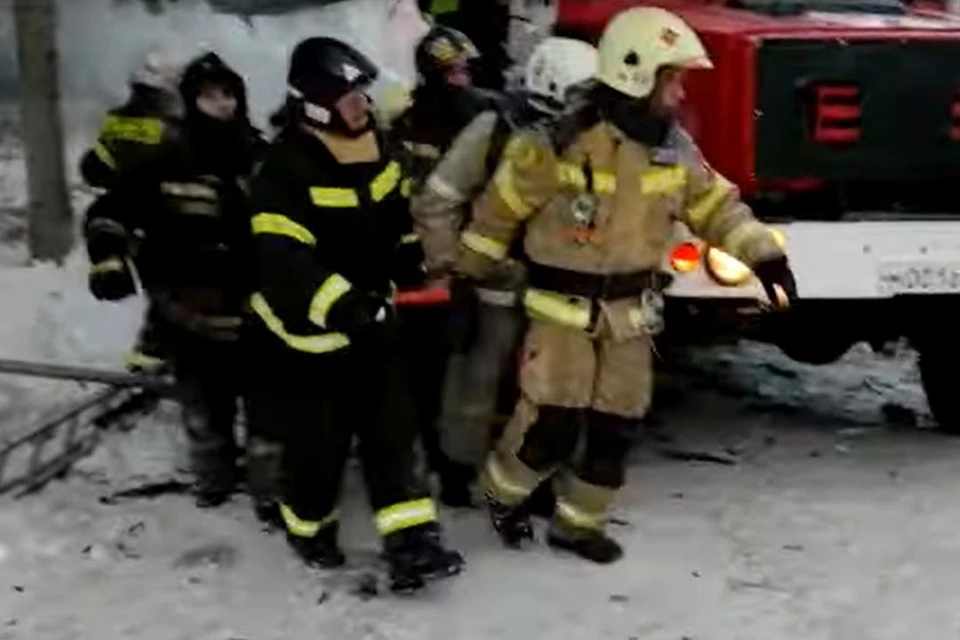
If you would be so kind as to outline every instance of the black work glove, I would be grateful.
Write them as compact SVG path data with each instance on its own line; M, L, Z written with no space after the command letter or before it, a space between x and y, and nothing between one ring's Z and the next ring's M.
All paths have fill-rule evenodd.
M384 299L376 295L354 290L345 293L330 309L327 318L327 325L331 330L347 333L354 333L386 319L387 315L387 305Z
M754 265L753 271L763 286L765 292L772 305L777 308L786 308L797 299L797 289L794 276L790 268L786 256L762 261ZM777 292L778 287L783 293ZM786 299L782 298L785 293Z
M126 260L118 257L111 257L91 266L89 277L89 289L96 299L104 301L118 301L136 293L136 285L132 275L129 270Z
M475 342L478 331L478 307L479 303L473 281L460 277L453 277L450 283L450 294L451 298L448 328L449 333L448 337L451 350L456 353L464 353Z

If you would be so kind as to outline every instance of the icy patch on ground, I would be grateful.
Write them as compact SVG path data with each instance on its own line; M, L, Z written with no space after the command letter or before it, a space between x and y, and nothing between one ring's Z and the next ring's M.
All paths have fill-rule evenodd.
M876 354L865 344L856 345L836 363L819 366L794 362L772 345L743 341L734 346L722 345L683 349L678 354L682 367L696 373L706 384L733 394L750 397L762 406L785 408L861 424L872 424L914 420L921 426L932 426L932 419L921 385L914 351L902 345L885 354Z

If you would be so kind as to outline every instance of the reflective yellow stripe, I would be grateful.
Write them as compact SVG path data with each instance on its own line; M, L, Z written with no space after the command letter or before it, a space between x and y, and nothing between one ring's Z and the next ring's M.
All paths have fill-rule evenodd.
M126 266L123 260L119 258L110 258L90 266L90 275L101 275L110 272L117 272L125 270Z
M145 372L155 372L162 368L166 362L164 359L146 354L140 351L133 351L124 356L124 364L129 368L135 368Z
M280 504L280 511L287 529L291 534L298 537L311 538L316 536L321 529L337 521L339 513L335 510L319 521L309 521L300 519L293 511L290 507L285 504Z
M420 238L416 232L412 233L405 234L401 237L400 242L401 245L412 244L419 242Z
M204 184L194 183L162 182L160 186L161 192L165 194L177 197L193 198L206 200L219 201L217 191L213 188Z
M355 190L346 188L324 187L311 187L309 191L313 204L319 207L344 208L354 208L359 207L359 197Z
M437 516L433 500L426 498L396 504L378 511L375 515L375 521L378 532L382 537L394 532L435 521Z
M581 191L586 190L587 184L586 177L584 173L583 167L568 163L559 163L557 166L558 177L559 183L571 186ZM616 191L616 178L613 173L605 171L594 171L592 176L593 180L593 192L597 194L606 195L613 195Z
M499 196L507 206L514 214L517 219L522 220L527 218L533 213L533 209L525 203L516 189L513 174L512 164L506 161L497 171L495 175L494 180Z
M442 157L442 153L440 149L433 145L408 141L404 141L403 146L414 155L426 159L438 159Z
M316 246L316 238L308 229L285 216L273 213L259 213L253 217L251 222L253 234L266 234L283 235L294 239L311 246Z
M558 498L556 504L556 514L559 519L563 520L577 528L595 530L603 530L605 522L605 513L591 512L578 507L568 502L562 498Z
M769 239L776 244L776 239L768 228L763 224L755 220L748 220L734 228L723 238L722 247L727 253L739 260L749 253L749 245L757 242L761 242Z
M505 244L495 239L470 231L466 231L461 234L461 243L470 250L498 261L505 259L508 253L509 247Z
M104 139L116 139L150 145L158 145L162 141L162 137L164 125L160 119L156 118L130 117L125 116L109 115L106 120L100 135Z
M573 297L536 289L527 289L524 298L524 303L531 316L543 320L560 324L581 330L589 327L591 319L591 303L588 299Z
M710 217L730 192L733 186L730 182L717 174L714 183L697 201L690 205L687 211L687 220L694 232L702 229L707 223Z
M393 191L397 188L401 178L401 168L398 162L392 161L388 165L378 176L371 181L370 186L370 193L374 202L380 202Z
M106 166L115 171L117 170L116 162L109 150L98 140L93 144L93 151L97 158L99 158Z
M413 178L404 178L401 183L401 195L406 198L410 197L412 193L413 187Z
M656 167L648 169L641 174L641 192L645 195L652 195L669 193L680 190L684 187L686 180L686 169L680 165L673 167Z
M534 487L528 487L509 478L505 470L501 467L500 463L495 454L488 456L485 467L486 475L495 498L499 498L508 503L517 503L521 502L533 491Z
M353 288L351 283L335 272L324 281L315 294L310 304L308 317L310 321L322 328L326 328L327 316L331 307L344 295Z
M296 350L316 354L331 352L345 347L350 344L349 338L344 334L340 333L328 333L305 336L288 334L281 320L276 316L264 297L260 293L256 293L251 296L250 302L252 310L257 314L271 332L276 335L290 347Z

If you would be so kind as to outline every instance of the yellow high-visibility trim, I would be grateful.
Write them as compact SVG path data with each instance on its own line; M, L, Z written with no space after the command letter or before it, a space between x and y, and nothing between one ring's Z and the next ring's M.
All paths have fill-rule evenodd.
M513 170L511 162L505 162L497 171L494 177L494 182L499 196L507 206L513 213L517 219L524 220L533 213L533 209L525 202L517 191L513 175Z
M343 333L326 333L306 336L289 334L286 330L282 322L275 314L262 294L256 293L251 296L250 303L252 309L264 323L268 329L290 347L296 350L308 353L319 354L335 351L350 345L350 339Z
M125 270L126 266L123 260L119 258L109 258L90 266L90 275L100 275L111 272L119 272Z
M316 536L321 529L337 521L339 512L335 510L319 521L309 521L300 519L289 506L281 503L280 508L281 515L288 531L294 536L306 538L312 538Z
M93 151L96 157L106 166L115 171L117 170L116 162L109 150L98 139L93 146Z
M308 316L309 320L322 328L326 328L327 316L332 306L353 288L351 283L339 274L334 273L323 282L316 292L310 304Z
M656 167L648 169L641 173L641 193L645 195L653 195L671 193L679 190L684 187L686 180L686 171L684 167L680 166L673 167Z
M375 521L378 532L382 537L398 531L420 525L436 521L437 515L436 509L432 499L425 498L396 504L378 511L375 515Z
M355 208L360 206L359 196L354 189L331 187L311 187L309 190L312 203L318 207L341 208Z
M370 186L370 193L374 202L380 202L396 189L400 183L402 175L400 163L392 160L380 174L371 181Z
M252 218L251 222L253 234L266 234L283 235L294 239L311 246L315 246L317 242L315 236L306 228L283 215L274 213L259 213Z
M401 195L406 198L409 198L412 194L414 182L412 178L404 178L401 182Z
M557 176L560 183L566 185L571 186L580 191L585 191L587 188L587 181L582 167L569 163L559 163L557 166ZM592 176L593 182L593 193L605 195L613 195L616 191L616 178L613 173L605 171L594 171Z
M495 454L488 456L485 467L486 475L489 485L489 489L494 493L493 497L501 498L508 503L519 503L532 493L534 487L529 487L510 479L498 460Z
M412 232L414 233L408 233L403 235L400 240L401 245L413 244L420 241L420 237L418 233Z
M466 231L461 234L461 243L468 249L497 261L504 260L507 256L509 248L507 245L495 239L470 231Z
M570 296L566 296L552 292L536 289L527 289L524 298L524 304L529 314L534 318L582 330L586 329L590 326L591 316L591 302L587 299Z
M723 238L722 245L723 249L729 254L739 260L749 253L749 245L769 239L776 242L769 230L765 225L755 220L748 220L737 226L733 229Z
M733 187L732 183L721 176L717 175L713 185L695 202L687 208L687 217L688 223L695 232L705 226L718 207L731 191Z
M605 513L590 512L574 505L562 498L558 498L556 504L556 514L558 518L578 528L592 530L603 530L605 522Z
M134 369L145 372L158 372L166 363L165 359L146 354L140 351L134 350L124 356L124 363L127 368Z
M149 145L158 145L162 140L164 126L162 121L157 118L108 115L100 135L103 140L114 139Z

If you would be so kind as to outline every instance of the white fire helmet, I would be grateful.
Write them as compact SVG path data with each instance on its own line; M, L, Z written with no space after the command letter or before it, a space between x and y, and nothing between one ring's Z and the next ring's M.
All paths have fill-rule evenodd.
M567 103L569 88L581 84L594 77L597 71L598 57L597 50L587 42L570 38L556 37L548 37L539 43L530 55L525 68L524 84L531 103L538 109L548 112L558 112Z

